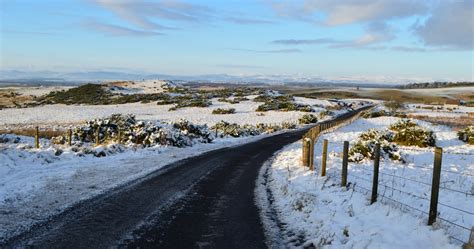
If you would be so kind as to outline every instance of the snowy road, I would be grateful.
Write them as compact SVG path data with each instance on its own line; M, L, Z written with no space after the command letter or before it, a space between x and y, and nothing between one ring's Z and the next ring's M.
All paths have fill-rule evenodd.
M182 248L207 247L216 248L257 248L266 247L264 234L254 196L255 183L259 170L265 161L284 146L301 138L305 130L298 130L266 138L237 147L220 149L174 163L137 182L118 190L85 202L60 215L49 222L9 241L5 247L71 248L137 247Z

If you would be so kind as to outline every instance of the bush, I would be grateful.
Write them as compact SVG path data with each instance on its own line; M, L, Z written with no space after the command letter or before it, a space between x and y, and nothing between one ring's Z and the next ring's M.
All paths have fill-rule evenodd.
M379 110L381 111L368 112L364 112L362 113L362 117L366 119L379 117L386 116L392 116L401 118L405 118L408 116L404 113L398 112L390 112L383 110Z
M435 136L433 132L425 128L421 127L414 122L408 119L404 119L397 122L398 123L392 124L389 128L389 130L393 131L393 135L390 140L400 145L410 146L427 147L436 145L436 140Z
M233 108L226 109L216 108L218 109L214 109L212 112L212 114L233 114L235 113L235 109Z
M469 126L463 129L459 130L457 134L459 139L460 140L469 144L474 145L474 126Z
M128 144L140 144L145 146L162 145L167 145L179 147L190 146L196 141L203 143L207 143L212 141L210 134L206 126L195 125L185 120L181 120L177 122L169 124L137 121L133 115L114 114L107 118L88 121L84 126L73 128L73 143L95 142L97 131L99 132L99 142L118 142ZM52 139L60 143L64 143L66 139L59 137Z
M112 101L110 100L111 94L104 89L102 85L96 84L86 84L81 86L61 91L55 91L48 94L38 99L42 103L50 103L73 104L88 104L95 105L104 104L108 104Z
M387 157L393 160L404 161L399 152L398 147L394 144L390 142L389 137L385 132L374 129L369 129L369 130L359 135L358 139L354 145L350 148L349 153L349 161L354 162L359 162L365 159L374 159L374 154L375 146L378 142L380 145L382 158Z
M197 99L184 99L177 102L175 106L169 109L169 111L172 111L180 108L189 107L208 107L212 105L211 101L210 101L206 99L201 99L195 98Z
M305 114L300 118L298 120L299 124L308 124L317 123L318 120L316 116L312 114Z

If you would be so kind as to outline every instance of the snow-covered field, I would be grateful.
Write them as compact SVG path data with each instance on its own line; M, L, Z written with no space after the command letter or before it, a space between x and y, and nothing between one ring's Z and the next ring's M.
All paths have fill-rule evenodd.
M296 122L305 112L293 111L284 112L278 111L272 111L264 112L263 116L254 110L263 103L251 101L245 101L235 104L220 102L214 98L211 106L207 108L193 107L183 108L173 111L167 111L174 105L156 105L156 103L134 103L118 105L65 105L59 104L17 109L12 108L0 110L0 129L21 128L33 127L37 125L41 128L58 127L67 128L70 124L79 123L96 118L100 118L109 116L114 113L131 114L135 114L138 120L155 121L153 120L176 121L180 119L185 119L196 124L206 124L210 126L222 120L232 123L243 124L251 124L264 123L269 124L287 122ZM325 107L334 106L334 102L324 101L320 101L303 98L297 98L297 102L314 102L316 114ZM212 114L212 110L219 108L235 108L236 114L220 115ZM249 100L256 96L250 96ZM343 112L348 110L340 110Z
M355 141L360 133L370 128L382 129L399 120L389 116L370 119L360 119L331 133L322 135L315 146L316 172L311 172L301 166L301 141L290 145L277 155L268 169L268 184L275 199L274 205L282 222L286 224L286 242L292 245L307 245L312 244L326 248L453 248L462 244L458 240L467 241L471 228L474 224L474 146L467 145L458 140L455 132L444 126L435 126L425 122L416 121L421 125L434 131L437 138L437 145L444 149L437 221L433 227L426 226L431 186L433 158L432 149L421 149L410 147L402 147L401 151L407 160L405 164L387 159L381 161L379 181L379 201L373 205L369 205L373 162L349 163L348 175L349 189L345 190L339 187L342 161L341 156L343 141ZM327 177L318 177L321 159L323 139L329 139Z

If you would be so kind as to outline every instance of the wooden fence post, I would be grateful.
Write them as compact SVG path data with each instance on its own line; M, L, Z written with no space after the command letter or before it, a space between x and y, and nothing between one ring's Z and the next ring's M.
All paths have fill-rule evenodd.
M309 150L307 142L307 137L305 136L303 136L302 141L302 162L303 166L307 166L308 164L308 156Z
M95 141L96 145L99 145L100 143L100 139L99 134L100 136L100 127L98 127L96 131L95 137Z
M35 148L38 149L39 147L39 128L37 125L35 128Z
M72 129L69 128L68 131L68 146L71 146L72 144Z
M376 202L377 201L378 189L378 179L379 173L380 153L380 145L378 142L375 146L374 151L374 164L373 181L372 190L371 201L370 203L372 204Z
M325 139L323 141L323 148L322 159L321 172L321 176L325 176L326 174L326 169L327 157L327 153L328 141L329 140Z
M347 179L348 161L349 142L344 140L343 154L342 169L341 182L341 186L346 187L347 183Z
M442 148L438 147L436 149L435 147L434 164L432 182L431 192L430 209L429 214L428 225L431 225L436 221L437 213L438 197L439 193L440 177L441 173L442 155Z
M314 137L310 139L309 146L309 167L312 172L314 169L314 145L315 137Z

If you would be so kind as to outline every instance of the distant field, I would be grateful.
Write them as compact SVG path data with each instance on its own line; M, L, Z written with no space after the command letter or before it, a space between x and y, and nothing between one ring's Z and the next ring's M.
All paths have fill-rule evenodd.
M406 90L396 89L362 88L358 89L354 88L314 89L298 89L294 90L288 89L284 92L298 96L312 98L333 98L337 99L344 98L364 98L388 101L392 100L404 103L437 103L441 104L445 103L449 100L457 99L469 102L474 100L474 87L460 87L458 88L451 88L443 89L445 88L429 89L414 89Z

